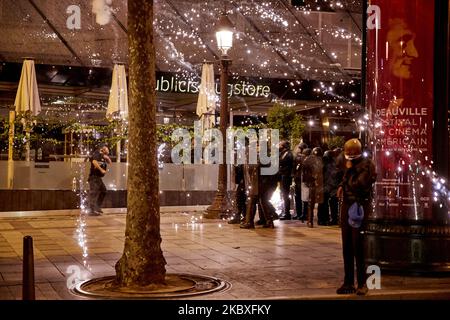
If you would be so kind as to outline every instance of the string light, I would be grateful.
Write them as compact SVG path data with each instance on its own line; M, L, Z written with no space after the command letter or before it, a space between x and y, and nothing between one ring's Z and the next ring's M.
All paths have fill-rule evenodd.
M335 49L327 48L322 52L312 36L319 32L322 38L331 37L345 46L350 45L360 48L362 44L362 36L352 31L353 27L330 21L324 21L320 29L307 22L304 28L298 21L309 22L318 11L337 10L348 10L341 1L324 0L320 6L316 3L294 8L295 19L278 1L254 1L250 2L236 1L228 9L228 14L235 23L238 43L242 50L231 52L234 63L232 73L235 78L239 75L270 78L288 78L289 90L297 96L303 90L301 80L313 79L322 81L312 92L328 107L320 112L347 118L355 117L355 131L376 132L376 137L369 143L374 146L379 145L389 125L378 118L370 119L368 114L362 115L355 101L358 95L352 91L348 97L339 93L341 88L349 87L355 83L344 71L340 70L339 65L347 65L347 57ZM193 2L188 9L183 8L180 15L165 1L156 1L154 22L158 49L156 53L159 69L174 72L187 79L199 79L199 63L214 58L211 52L216 50L213 33L204 31L213 30L217 19L223 9L211 2L205 1ZM43 97L44 114L40 118L49 123L61 123L62 119L79 118L86 124L92 124L96 121L85 116L88 110L103 112L107 109L104 102L83 101L72 104L73 97L57 96L51 98ZM103 65L112 59L125 60L126 55L117 44L106 50L99 51L88 43L85 47L89 59L93 66ZM422 176L433 177L433 173L426 169L432 162L426 159L426 164L419 161L410 168L405 168L403 164L396 164L399 173L408 170ZM33 38L57 39L56 33L43 30L31 30ZM244 125L250 125L261 122L256 118L245 118ZM162 156L165 147L158 151L158 164L161 169L163 165ZM111 22L116 42L119 39L115 22ZM19 141L15 141L15 148L27 141L23 138ZM89 69L88 78L95 75L94 69ZM285 105L296 106L295 102L285 101ZM333 61L339 63L331 66L327 52ZM439 191L443 190L445 183L440 183ZM119 6L114 13L121 15ZM332 125L333 130L338 130L338 125ZM386 151L385 156L391 156L390 151ZM252 27L252 21L259 31ZM81 152L88 155L88 149Z

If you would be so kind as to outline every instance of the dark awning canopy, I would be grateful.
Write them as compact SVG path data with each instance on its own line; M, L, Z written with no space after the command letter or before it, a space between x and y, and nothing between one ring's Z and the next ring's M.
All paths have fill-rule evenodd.
M157 67L160 72L195 72L203 61L212 61L218 57L214 29L221 12L226 8L236 32L234 46L230 52L233 62L232 71L241 76L345 81L359 76L361 65L361 0L319 1L300 1L300 6L292 6L289 0L271 0L267 1L245 0L225 1L213 0L156 0L155 5L155 38L157 49ZM21 62L24 57L34 57L37 63L77 66L111 68L115 61L127 62L127 1L112 0L111 15L104 17L92 12L95 4L105 4L105 0L88 0L75 2L67 0L5 0L0 2L0 26L2 33L0 40L0 60L11 62ZM68 29L73 26L74 5L79 9L80 29Z

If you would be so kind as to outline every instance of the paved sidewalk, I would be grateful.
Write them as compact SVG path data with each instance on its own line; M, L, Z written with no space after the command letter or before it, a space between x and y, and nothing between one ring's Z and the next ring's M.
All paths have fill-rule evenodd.
M195 211L191 207L187 212L177 207L178 213L165 208L161 215L162 246L167 262L167 272L189 273L213 276L229 281L233 286L227 291L199 297L195 299L314 299L416 299L429 298L450 299L450 278L424 277L410 277L382 275L382 290L373 290L364 298L353 296L336 296L335 290L343 277L340 236L338 227L318 227L311 230L298 221L275 221L276 229L243 230L236 225L229 225L223 221L202 219L200 211ZM22 258L22 238L30 234L34 239L36 299L81 299L69 293L67 281L78 265L86 279L114 274L114 265L121 255L123 247L125 220L124 210L109 209L103 216L80 218L78 211L43 212L30 214L0 213L0 299L21 299ZM86 240L85 257L80 243L84 236Z

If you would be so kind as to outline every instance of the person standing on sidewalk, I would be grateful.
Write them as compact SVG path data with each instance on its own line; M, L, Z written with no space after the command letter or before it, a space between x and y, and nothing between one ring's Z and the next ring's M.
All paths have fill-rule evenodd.
M240 228L245 229L254 229L255 227L254 221L256 213L256 207L259 200L259 172L260 168L259 164L248 164L248 163L244 165L244 176L246 192L247 197L246 208L245 220L240 224Z
M97 216L103 213L101 206L106 195L106 187L102 179L105 175L107 171L107 164L111 164L111 160L108 155L109 155L109 149L106 145L102 145L99 150L96 150L90 158L91 165L90 172L88 180L89 186L89 215Z
M356 259L357 282L358 286L356 292L359 295L365 295L368 290L366 284L366 273L365 271L363 237L364 225L370 212L372 196L372 186L376 179L375 165L369 158L363 157L361 142L357 139L351 139L345 143L344 148L345 170L343 178L337 191L337 195L341 203L340 209L342 241L345 277L343 285L337 289L337 294L350 294L355 292L354 284L354 264Z
M319 205L318 212L318 225L337 225L338 209L338 199L336 195L337 190L340 182L337 177L337 167L333 151L328 150L324 153L323 158L323 203Z
M228 221L228 224L240 224L244 218L246 213L246 194L244 174L244 164L240 164L235 166L235 174L236 194L236 202L238 211L234 217Z
M323 163L322 159L323 153L321 147L317 147L312 150L312 154L306 158L303 164L303 169L302 182L308 187L308 192L307 225L309 228L313 228L314 214L315 205L316 203L320 206L323 201Z
M292 183L293 161L293 155L290 149L290 145L289 141L281 141L279 149L280 154L279 167L280 186L281 196L283 200L284 208L284 213L280 216L280 220L291 220L290 207L290 188Z
M303 221L306 219L306 214L303 213L307 210L303 210L303 206L301 190L301 179L302 169L303 163L306 157L303 153L308 147L305 143L301 143L295 148L294 157L294 184L295 196L294 195L295 202L295 209L296 215L295 219Z

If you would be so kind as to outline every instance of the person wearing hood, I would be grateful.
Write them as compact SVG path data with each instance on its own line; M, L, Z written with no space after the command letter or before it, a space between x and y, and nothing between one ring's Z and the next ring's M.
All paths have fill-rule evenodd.
M366 284L366 273L364 259L364 249L363 240L364 226L371 209L372 193L373 185L376 180L376 175L375 166L372 160L362 155L362 145L358 139L349 139L344 146L344 151L345 169L342 181L337 191L337 195L341 203L340 210L342 241L345 274L343 285L337 289L337 294L350 294L355 292L359 295L365 295L368 290ZM357 288L355 291L354 282L354 266L356 260Z

